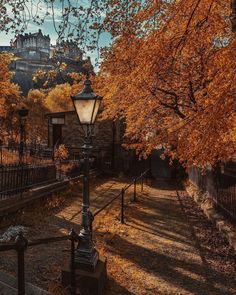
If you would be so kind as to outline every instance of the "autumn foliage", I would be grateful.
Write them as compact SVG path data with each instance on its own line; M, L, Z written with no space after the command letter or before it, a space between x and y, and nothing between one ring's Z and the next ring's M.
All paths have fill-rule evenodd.
M97 79L97 89L105 97L106 116L112 118L123 117L126 123L126 142L130 148L135 148L140 154L145 156L158 146L163 145L170 156L175 157L187 165L195 164L204 166L215 163L220 160L227 161L234 155L236 143L236 120L235 116L236 104L236 80L235 76L236 62L235 50L236 46L235 38L231 30L231 11L230 2L225 0L218 1L200 0L160 1L144 1L144 5L137 1L130 1L126 8L126 12L122 16L118 1L111 1L111 10L105 21L107 28L116 38L111 49L106 52L100 73Z
M236 67L235 14L235 0L179 0L175 1L151 0L106 0L92 2L87 11L90 29L110 33L114 41L111 47L103 50L103 61L99 75L95 78L96 90L99 94L104 96L105 108L104 116L114 119L123 118L126 126L125 143L127 147L136 149L137 153L145 157L154 149L162 145L168 155L179 160L186 165L196 164L202 166L230 160L235 154L236 146L236 120L235 116L236 104L236 84L235 71ZM64 75L66 64L59 64L58 71L38 72L36 78L40 91L32 91L24 102L36 116L38 124L46 111L66 111L72 108L70 96L81 89L82 76L76 72ZM20 98L18 88L10 82L10 74L8 70L9 58L5 55L0 55L0 87L1 119L5 130L11 130L14 116L9 115ZM78 12L68 0L70 9L65 10L62 17L70 17L70 11L75 16ZM14 20L8 20L12 25L13 31L16 25ZM104 14L103 19L97 16L98 11ZM42 126L39 136L46 133ZM80 35L77 27L77 39L87 31ZM56 79L60 79L60 85L55 84ZM22 12L26 2L23 0ZM64 21L62 30L66 31ZM5 14L8 9L4 6Z
M9 71L10 55L4 54L0 54L0 132L2 141L7 138L11 138L15 136L13 131L17 120L15 111L16 107L20 100L20 94L19 87L11 82L11 74Z

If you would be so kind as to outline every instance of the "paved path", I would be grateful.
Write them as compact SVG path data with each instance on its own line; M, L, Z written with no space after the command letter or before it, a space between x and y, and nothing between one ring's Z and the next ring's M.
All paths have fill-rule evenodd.
M104 232L100 223L98 228L97 241L102 239L106 241L104 252L108 259L108 267L111 278L107 294L123 295L128 294L165 295L169 294L174 295L231 295L236 294L235 263L235 257L220 257L225 253L216 253L222 251L218 248L208 262L207 252L213 249L206 243L202 245L201 235L205 234L203 230L198 238L195 232L195 223L198 225L204 221L204 217L198 218L199 212L192 217L183 203L182 197L186 196L186 192L179 192L179 198L175 188L161 182L154 182L153 187L145 188L143 195L139 195L137 204L129 204L126 210L126 225L115 224L108 217L104 222ZM209 225L207 241L211 241L214 229ZM110 221L110 228L108 234L105 223ZM224 240L223 247L228 247ZM218 247L217 242L213 251Z
M94 239L100 254L107 257L109 279L105 295L236 295L236 257L220 235L194 206L190 197L187 197L185 192L181 191L177 193L175 188L163 182L156 182L149 186L145 185L143 193L137 188L138 195L136 203L130 202L132 192L126 194L125 225L119 223L119 200L100 214L96 216L94 224ZM78 230L80 222L81 192L76 186L74 193L73 191L63 195L66 200L63 206L45 216L36 206L35 211L30 210L24 214L31 213L28 218L24 217L24 224L30 227L29 238L42 237L67 233L70 228L74 227ZM27 280L46 289L51 283L55 283L60 276L60 269L64 259L64 255L68 255L69 244L65 242L41 246L28 249L26 257L26 276ZM119 192L125 184L122 180L114 179L107 181L98 181L91 193L91 207L94 212ZM15 273L15 253L10 253L5 257L0 256L0 268ZM35 214L35 223L32 219L32 214Z

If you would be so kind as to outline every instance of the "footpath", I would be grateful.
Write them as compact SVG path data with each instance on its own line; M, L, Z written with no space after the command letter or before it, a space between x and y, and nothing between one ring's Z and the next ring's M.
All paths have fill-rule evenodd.
M160 181L156 181L150 186L146 186L143 193L138 193L137 203L129 203L125 211L126 221L125 225L119 225L118 219L115 224L111 214L105 215L102 221L97 225L96 238L108 260L108 270L110 277L110 281L106 295L129 295L191 295L231 295L236 294L236 256L222 236L206 218L186 192L179 190L167 183ZM108 229L106 224L110 225Z
M236 295L236 254L229 246L224 238L209 221L187 193L164 181L156 181L145 186L142 193L138 184L137 188L137 202L132 202L133 187L125 196L125 224L120 224L120 199L116 200L113 204L96 216L94 223L94 232L93 237L99 253L107 258L108 280L106 291L104 295ZM63 205L59 205L51 211L40 210L36 207L25 212L22 222L29 230L27 236L30 239L61 235L67 233L73 226L78 232L81 218L81 192L81 185L58 197L66 199ZM66 290L61 290L59 282L60 278L60 271L65 255L69 255L69 244L65 242L48 245L44 245L27 250L26 263L26 277L27 281L50 291L56 295L67 294ZM120 192L121 188L127 184L123 179L113 179L96 182L91 190L91 210L95 212ZM15 274L15 253L9 253L4 257L0 257L1 265L0 269ZM55 206L56 198L53 202Z

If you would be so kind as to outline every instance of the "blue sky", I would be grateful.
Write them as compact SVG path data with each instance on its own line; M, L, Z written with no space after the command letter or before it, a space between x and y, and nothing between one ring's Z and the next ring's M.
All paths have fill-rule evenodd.
M37 25L33 23L29 23L28 28L25 32L29 32L33 33L38 31L40 28L44 34L46 35L49 34L51 39L51 44L55 45L57 38L57 33L56 33L53 25L52 18L49 16L45 18L45 23L41 26ZM11 39L14 39L14 35L9 33L7 35L5 32L1 32L0 35L0 44L1 46L10 44ZM111 38L109 34L105 32L101 34L99 42L99 46L101 47L109 45L111 42ZM91 52L86 52L84 57L89 56L90 56L93 64L95 65L95 62L98 57L98 53L96 49L95 51ZM59 8L55 8L55 20L57 25L59 24L61 20L60 15L61 15L61 11ZM87 0L83 1L80 1L86 6L88 2ZM43 10L43 6L42 9L42 14L44 13ZM96 70L98 69L96 66Z

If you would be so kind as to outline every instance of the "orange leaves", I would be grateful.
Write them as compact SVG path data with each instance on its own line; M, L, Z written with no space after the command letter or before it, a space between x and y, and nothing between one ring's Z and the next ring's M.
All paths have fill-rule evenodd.
M64 111L72 109L72 105L70 97L71 95L71 86L68 84L60 84L62 85L58 85L49 92L45 100L45 104L48 109L53 112L57 112Z
M16 122L14 114L17 105L20 101L20 94L19 87L11 82L11 74L8 68L10 61L11 56L7 54L0 54L0 129L1 139L5 140L4 139L13 133L14 126Z
M212 164L219 160L227 161L235 150L235 117L236 103L235 58L235 42L230 31L230 6L228 1L191 0L187 1L180 0L164 4L158 1L154 6L149 0L135 13L128 17L128 26L134 27L123 31L105 57L97 82L98 89L105 97L105 114L113 118L119 116L126 119L126 144L144 154L148 153L159 144L166 146L170 154L176 156L187 165L194 163L201 165ZM155 15L156 19L151 18Z
M55 87L49 90L45 98L45 106L52 112L68 111L73 109L71 98L71 96L82 90L83 83L76 83L76 82L72 85L68 84L68 83L56 85Z
M66 146L62 144L55 150L54 155L55 159L59 161L61 160L65 160L68 159L69 155L68 149L65 147Z

